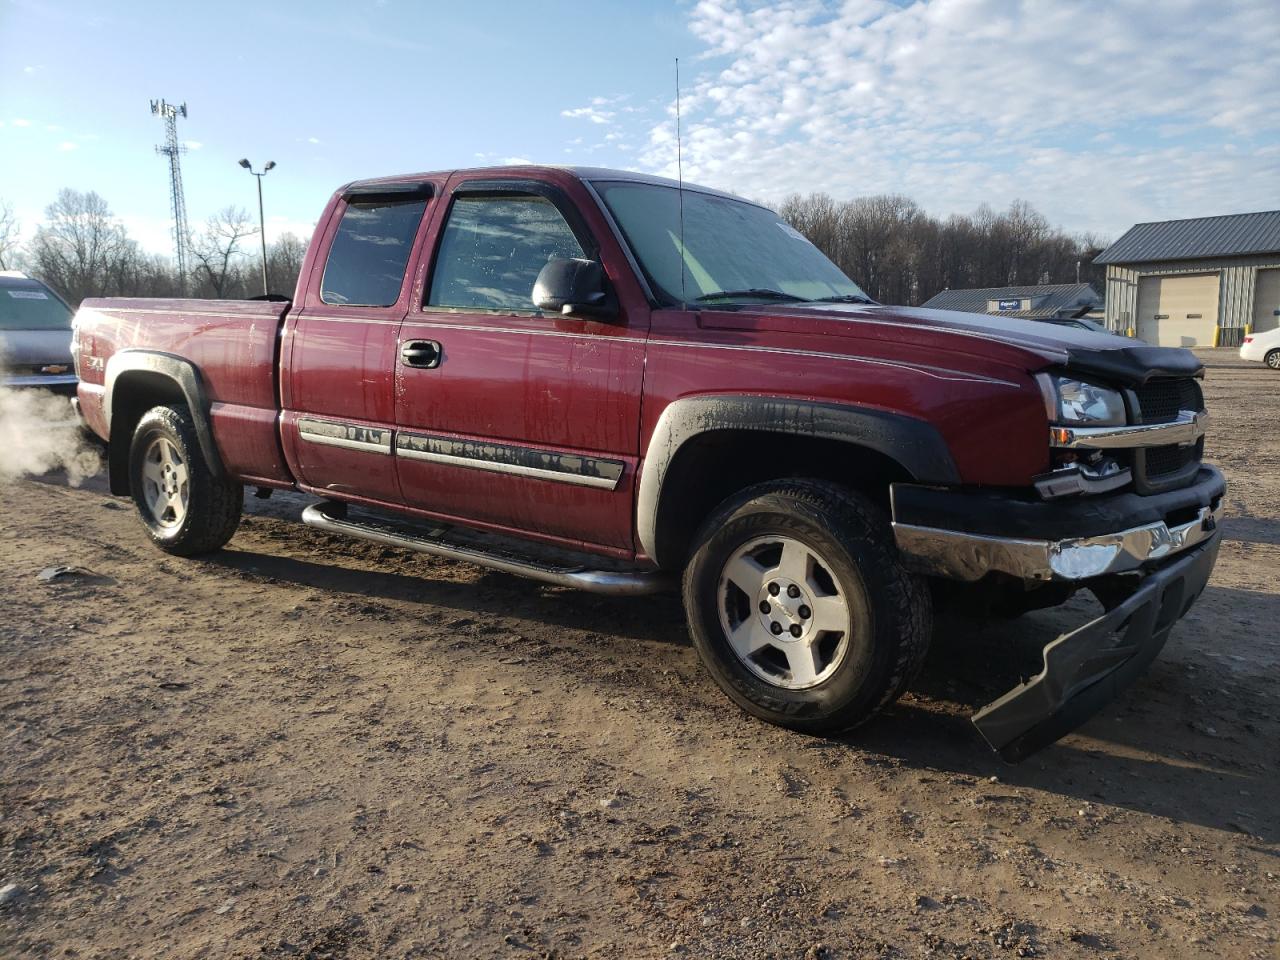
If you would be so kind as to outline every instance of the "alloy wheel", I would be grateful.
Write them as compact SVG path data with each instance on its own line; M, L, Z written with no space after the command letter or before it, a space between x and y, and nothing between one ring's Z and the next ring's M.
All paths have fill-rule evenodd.
M187 465L175 444L167 437L157 437L148 446L145 453L142 472L144 500L153 520L162 528L171 529L181 525L187 513L189 503L190 489Z
M832 565L815 549L794 538L780 535L756 538L733 551L723 568L719 579L718 604L720 623L730 646L743 665L765 682L787 689L805 689L822 683L834 673L849 651L853 623L846 596L832 571Z

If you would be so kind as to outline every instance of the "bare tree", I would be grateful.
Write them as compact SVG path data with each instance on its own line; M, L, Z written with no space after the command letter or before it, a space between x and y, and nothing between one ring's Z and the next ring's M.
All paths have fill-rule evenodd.
M292 233L283 233L269 248L267 261L268 287L272 292L291 296L295 289L306 250L306 242Z
M241 248L242 241L257 234L252 221L243 208L228 206L208 219L203 233L193 241L191 250L196 263L195 273L202 286L217 299L225 299L231 287L240 285L239 267L246 254Z
M914 201L902 196L868 196L841 203L817 192L806 197L795 195L786 199L778 211L874 298L885 303L919 304L944 289L1074 282L1077 261L1081 262L1081 279L1099 284L1100 272L1089 265L1106 243L1093 236L1073 237L1051 227L1044 217L1024 201L1017 201L1000 214L984 203L971 216L952 216L941 222L922 211Z
M6 201L0 199L0 270L16 269L20 255L20 227L12 206Z
M129 276L138 255L137 247L111 212L105 200L95 192L84 193L63 188L55 202L46 207L46 222L37 229L32 245L32 266L40 277L62 292L74 306L87 296L115 295L129 292Z

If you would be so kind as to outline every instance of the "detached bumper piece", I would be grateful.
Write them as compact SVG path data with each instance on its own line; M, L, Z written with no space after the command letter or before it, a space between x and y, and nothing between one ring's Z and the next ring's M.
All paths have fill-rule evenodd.
M1217 556L1220 540L1215 537L1141 579L1131 594L1114 605L1104 615L1070 633L1062 635L1044 648L1042 672L978 711L972 719L982 736L1007 762L1016 763L1063 736L1088 719L1139 676L1162 649L1174 624L1186 613L1205 588Z

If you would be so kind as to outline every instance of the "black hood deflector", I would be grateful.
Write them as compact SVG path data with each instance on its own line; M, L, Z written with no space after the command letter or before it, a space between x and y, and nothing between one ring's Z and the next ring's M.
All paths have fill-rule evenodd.
M1192 351L1180 348L1148 346L1144 345L1099 350L1091 349L1068 349L1065 367L1067 371L1087 377L1097 377L1123 386L1140 386L1153 379L1168 378L1203 377L1204 369L1202 362Z

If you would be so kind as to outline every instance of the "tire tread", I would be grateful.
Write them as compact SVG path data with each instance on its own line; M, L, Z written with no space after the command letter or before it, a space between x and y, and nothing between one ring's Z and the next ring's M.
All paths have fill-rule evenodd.
M904 694L924 663L932 631L932 607L926 582L903 567L894 544L891 527L883 511L865 495L830 481L803 478L768 482L742 491L708 516L695 538L695 554L721 529L748 506L775 505L780 513L792 509L808 522L826 530L851 552L868 556L881 589L869 598L876 612L891 619L894 630L877 631L877 638L891 643L887 669L877 681L879 694L871 704L823 718L781 717L766 708L754 709L736 696L732 697L751 712L773 722L815 733L848 729L866 722ZM690 561L685 570L684 594L687 607L698 592L692 581L696 564ZM689 609L691 631L700 622L693 608Z
M180 556L192 556L217 551L229 541L239 526L243 508L243 486L227 477L215 477L204 457L191 413L185 405L156 406L142 416L134 432L130 454L130 480L133 497L149 539L163 551ZM187 462L191 489L187 516L175 537L159 537L146 519L146 509L136 475L142 436L158 427L170 432L178 439Z

